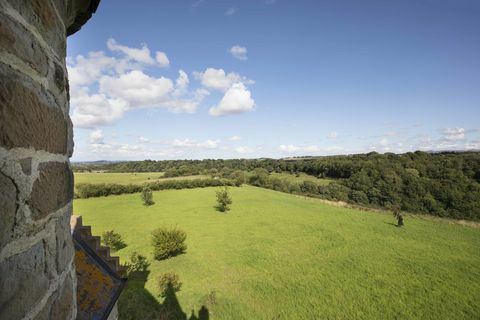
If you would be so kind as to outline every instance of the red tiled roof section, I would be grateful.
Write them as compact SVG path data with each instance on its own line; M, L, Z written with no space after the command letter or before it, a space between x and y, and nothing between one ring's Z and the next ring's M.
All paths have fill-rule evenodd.
M119 257L110 255L110 248L105 246L101 246L101 237L92 235L90 226L84 226L82 220L82 216L72 215L70 221L71 231L72 235L79 237L105 262L108 266L120 276L124 276L126 271L125 267L121 265Z

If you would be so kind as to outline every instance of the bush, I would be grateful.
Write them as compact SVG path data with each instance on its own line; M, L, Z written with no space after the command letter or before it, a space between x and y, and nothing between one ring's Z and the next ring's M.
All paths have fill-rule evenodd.
M126 247L126 243L122 241L121 235L112 230L108 231L107 231L102 234L102 244L108 247L113 251L117 251L121 249Z
M186 237L186 233L178 228L168 229L163 227L157 229L152 232L152 244L154 248L154 258L157 260L161 260L169 258L185 252L187 248L185 243Z
M225 212L229 210L230 210L229 205L232 204L232 200L229 194L228 189L226 186L225 188L216 192L217 202L216 209L222 212Z
M138 272L146 272L149 266L151 264L148 262L146 257L136 252L133 252L130 257L130 263L126 264L127 269L127 273Z
M153 195L151 189L147 187L146 187L142 190L141 197L142 201L145 206L149 206L154 204L153 197Z
M165 273L158 277L157 281L157 285L159 293L159 296L164 297L166 296L169 290L176 292L180 291L182 284L179 280L179 278L177 274L172 272L168 273Z

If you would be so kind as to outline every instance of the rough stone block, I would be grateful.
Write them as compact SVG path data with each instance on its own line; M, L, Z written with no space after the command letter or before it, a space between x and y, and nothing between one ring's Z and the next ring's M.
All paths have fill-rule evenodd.
M60 21L53 5L50 0L7 0L10 4L28 23L34 27L40 35L53 49L59 58L64 58L66 54L66 32Z
M68 163L49 162L40 164L38 168L39 172L39 177L35 182L32 189L31 197L28 203L32 212L32 219L40 219L57 210L66 205L73 197L73 174L68 164Z
M22 60L42 76L46 76L48 69L48 57L33 35L17 22L13 21L11 18L0 12L0 52L5 52L15 56Z
M44 248L41 242L35 245L28 250L8 258L0 263L0 319L22 319L29 311L31 306L35 305L43 296L47 290L49 285L48 278L44 275L45 255Z
M22 147L27 148L32 147L38 150L44 150L49 152L65 154L67 150L68 128L68 123L62 111L58 107L49 105L46 98L42 98L42 90L34 85L27 83L18 77L16 77L14 72L8 67L0 63L0 145L7 148Z
M56 262L57 272L60 273L66 270L73 258L74 254L74 249L71 235L70 230L70 226L69 217L66 217L59 220L56 225Z
M11 179L2 173L0 171L0 249L11 240L13 233L13 229L15 221L15 217L17 206L17 189L15 185Z
M73 301L75 291L73 286L73 282L72 277L68 276L63 284L60 289L51 296L45 306L37 315L34 319L37 320L63 320L72 318L73 311L73 307L71 301Z

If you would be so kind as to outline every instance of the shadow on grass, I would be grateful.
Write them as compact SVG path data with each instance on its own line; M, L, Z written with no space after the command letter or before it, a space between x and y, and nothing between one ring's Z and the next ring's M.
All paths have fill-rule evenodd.
M385 222L385 224L391 225L395 227L399 227L397 228L403 227L401 226L396 223L389 222Z
M136 272L129 275L128 282L121 295L118 302L119 314L119 319L124 320L146 319L159 320L209 320L209 310L203 305L196 316L193 309L189 318L183 310L179 303L174 290L171 286L168 288L163 303L159 303L151 293L145 289L145 284L148 278L150 271L144 272Z

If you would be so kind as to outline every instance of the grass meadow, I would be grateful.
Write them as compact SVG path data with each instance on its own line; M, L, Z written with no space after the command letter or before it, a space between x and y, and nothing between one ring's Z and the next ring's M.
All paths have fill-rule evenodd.
M82 215L84 224L92 226L93 233L97 235L112 229L121 234L128 247L116 252L124 263L133 251L146 255L151 263L147 277L130 279L120 299L120 319L153 319L164 301L158 295L155 279L164 272L177 272L183 285L176 295L180 309L189 316L207 310L211 319L480 319L480 229L460 225L437 219L418 216L406 216L404 228L397 228L391 214L358 211L353 209L331 206L316 200L249 186L230 188L233 204L231 210L225 215L214 210L216 188L159 191L153 193L155 204L149 207L143 206L138 194L74 200L74 214ZM151 231L160 226L177 226L187 232L187 253L163 261L154 261L152 256Z

